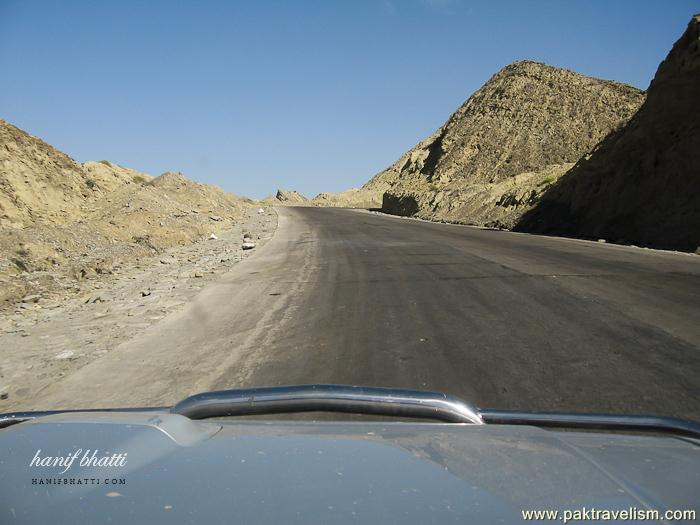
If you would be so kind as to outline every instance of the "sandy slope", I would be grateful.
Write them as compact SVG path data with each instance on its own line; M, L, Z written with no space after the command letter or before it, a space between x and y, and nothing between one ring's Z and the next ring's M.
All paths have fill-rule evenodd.
M21 302L28 304L71 296L83 288L86 281L103 279L124 265L155 254L174 246L184 246L230 228L240 222L243 212L253 201L227 193L218 188L191 181L179 173L168 172L156 178L107 161L79 163L49 145L4 121L0 121L0 311L9 309Z

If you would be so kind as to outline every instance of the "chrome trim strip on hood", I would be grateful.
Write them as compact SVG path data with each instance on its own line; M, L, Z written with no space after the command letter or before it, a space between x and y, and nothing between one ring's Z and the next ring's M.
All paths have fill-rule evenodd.
M617 430L650 431L668 432L696 437L700 437L700 422L669 417L659 416L635 415L565 413L557 412L540 412L482 409L480 414L485 424L514 425L524 425L542 427L571 428L605 430L613 431Z
M193 419L302 412L338 412L429 419L453 423L500 425L527 425L537 427L572 428L617 431L622 430L666 432L700 438L700 422L660 416L521 411L490 409L479 410L456 397L434 392L390 388L317 384L239 389L207 392L193 395L177 403L174 407L62 410L0 414L0 429L15 424L53 414L72 412L156 412L178 414Z
M478 411L459 398L440 393L414 390L342 385L296 385L286 386L216 391L193 395L180 402L171 409L171 413L181 414L192 419L245 415L318 411L355 413L430 419L456 423L483 424Z

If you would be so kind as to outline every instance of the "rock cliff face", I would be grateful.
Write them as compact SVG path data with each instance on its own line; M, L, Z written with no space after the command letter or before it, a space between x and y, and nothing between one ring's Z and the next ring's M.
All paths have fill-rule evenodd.
M648 90L646 102L626 126L613 132L600 142L591 155L583 158L555 185L545 193L536 208L524 216L517 225L518 230L625 241L676 249L695 250L700 244L700 15L696 15L660 66Z
M405 154L395 163L368 182L362 189L384 193L383 210L391 213L478 224L517 219L514 209L531 207L545 188L612 130L631 117L643 102L643 91L623 84L586 77L567 70L525 61L512 64L502 69L464 103L437 132ZM514 181L522 182L523 196ZM499 202L510 202L509 206L500 206Z
M465 183L461 181L455 181L442 185L435 185L421 179L416 179L410 184L400 183L383 194L382 209L398 215L413 216L435 221L509 229L517 222L525 211L531 209L539 200L542 194L564 173L574 165L570 163L550 165L538 171L521 173L499 182L489 183Z

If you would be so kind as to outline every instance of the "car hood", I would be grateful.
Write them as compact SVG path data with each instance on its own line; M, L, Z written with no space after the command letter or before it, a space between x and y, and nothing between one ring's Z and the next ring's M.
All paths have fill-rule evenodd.
M519 426L378 422L303 422L219 421L195 422L178 415L146 413L70 413L44 417L0 430L0 523L101 523L105 522L182 523L310 523L429 523L434 522L521 523L523 510L628 509L694 509L700 492L700 447L695 439L675 437L585 432L562 432ZM70 467L29 465L34 459L63 457L80 450L79 456ZM120 465L78 465L86 450L94 458L127 454Z

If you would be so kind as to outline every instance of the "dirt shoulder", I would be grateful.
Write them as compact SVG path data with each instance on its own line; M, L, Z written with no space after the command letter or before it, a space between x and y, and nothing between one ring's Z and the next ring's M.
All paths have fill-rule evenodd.
M147 328L180 309L197 295L204 285L222 276L240 261L251 256L273 236L277 226L277 213L269 206L260 214L258 206L247 209L243 221L218 234L216 239L207 239L185 246L173 247L156 255L123 265L105 280L86 281L71 297L53 302L24 303L13 311L0 314L0 346L3 350L3 360L0 366L0 412L7 412L31 399L48 386L108 353L121 344L135 337ZM250 233L257 246L251 250L242 250L243 233Z

